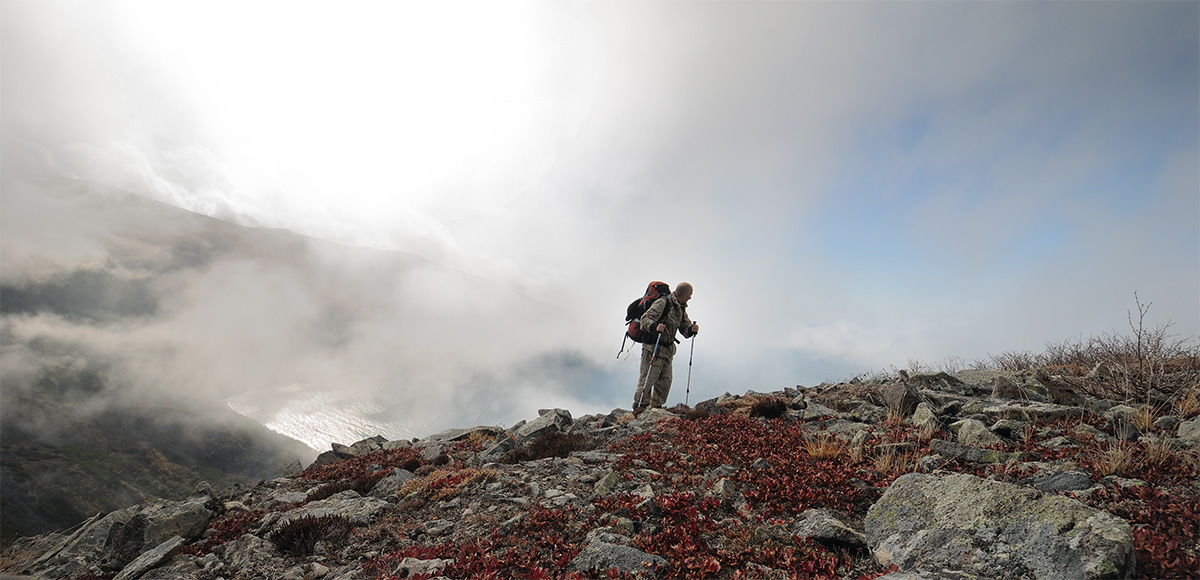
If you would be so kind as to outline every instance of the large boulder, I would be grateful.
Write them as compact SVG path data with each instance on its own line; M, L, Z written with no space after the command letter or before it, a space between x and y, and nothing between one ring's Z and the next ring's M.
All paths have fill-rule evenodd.
M992 397L1002 399L1011 399L1024 400L1029 398L1027 392L1013 380L1005 376L996 376L993 380L993 386Z
M82 575L101 575L120 571L144 553L162 545L177 536L188 542L201 536L215 513L215 500L206 484L197 488L197 493L184 501L159 500L97 516L83 523L79 530L46 552L42 557L22 568L22 572L39 574L45 577L69 578Z
M659 556L646 553L631 547L610 543L598 538L592 538L570 564L571 570L582 571L596 570L605 571L615 569L620 572L640 577L658 577L655 573L655 567L667 564L666 560Z
M912 473L898 478L869 510L865 522L868 545L879 565L895 565L901 570L948 569L995 579L1063 580L1130 577L1135 567L1132 535L1128 522L1067 497L1043 493L1029 488L955 473L924 474Z
M515 430L518 438L536 438L554 431L566 431L573 421L569 411L561 409L552 409L542 411L539 417Z
M957 434L958 442L967 445L978 447L984 447L1002 443L1002 439L991 431L981 422L975 419L963 419L950 425L950 429Z
M920 396L916 389L909 385L904 383L890 383L883 386L880 394L883 401L888 410L899 413L904 417L911 415L921 401Z
M1086 399L1078 392L1078 388L1074 381L1068 378L1056 375L1050 375L1046 369L1040 368L1034 372L1034 378L1046 388L1052 401L1057 404L1069 406L1081 406Z

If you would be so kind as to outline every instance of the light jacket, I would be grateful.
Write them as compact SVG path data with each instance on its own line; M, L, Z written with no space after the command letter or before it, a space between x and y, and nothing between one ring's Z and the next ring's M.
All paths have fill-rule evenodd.
M668 356L673 355L676 348L676 332L682 333L685 339L692 336L690 330L693 324L686 312L686 307L677 300L672 292L657 299L645 312L639 320L640 327L647 336L654 337L659 320L667 327L659 343L659 352L661 356L665 349ZM643 343L653 348L655 340L648 340ZM664 309L668 309L664 318Z

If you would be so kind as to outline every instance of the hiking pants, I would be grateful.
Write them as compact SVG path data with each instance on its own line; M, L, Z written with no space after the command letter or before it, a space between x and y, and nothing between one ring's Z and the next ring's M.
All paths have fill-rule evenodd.
M672 381L672 368L673 348L664 348L660 347L655 358L654 351L655 345L651 342L643 345L638 387L635 392L634 403L634 408L645 407L662 407L667 400ZM652 356L654 360L653 365L649 364Z

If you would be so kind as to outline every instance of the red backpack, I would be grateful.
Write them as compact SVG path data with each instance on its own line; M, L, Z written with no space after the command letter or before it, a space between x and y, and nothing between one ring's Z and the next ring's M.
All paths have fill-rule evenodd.
M625 347L625 338L641 343L654 336L654 333L646 333L641 330L640 319L647 309L659 298L669 293L670 289L669 285L661 281L650 282L644 295L630 303L627 309L625 320L629 325L622 341L621 349L618 353L618 359ZM663 317L667 314L668 309L664 308Z

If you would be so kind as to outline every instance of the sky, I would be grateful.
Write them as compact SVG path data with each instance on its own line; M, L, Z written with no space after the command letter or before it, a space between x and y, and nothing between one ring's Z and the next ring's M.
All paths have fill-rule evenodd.
M400 401L436 397L452 419L511 422L553 405L594 413L630 404L638 357L617 359L625 307L652 279L695 285L689 312L702 329L695 341L681 344L670 403L831 381L895 367L965 365L1008 351L1040 351L1046 343L1127 330L1137 301L1152 305L1145 321L1194 342L1200 330L1200 2L274 2L107 0L80 2L3 0L2 106L5 144L5 180L0 276L10 289L89 271L146 279L153 263L176 272L148 290L172 306L140 317L103 321L25 314L5 316L8 368L18 368L15 345L56 335L129 362L129 353L176 340L141 391L172 390L221 401L248 391L305 383L305 376L363 376L364 397L385 400L374 413L386 421ZM156 218L64 192L62 179L143 197L241 226L312 237L299 262L221 254L200 268L146 257L222 232L191 225L173 231ZM347 338L335 347L308 335L328 333L312 319L339 326ZM248 357L248 345L273 344L270 356ZM389 254L409 266L374 271ZM217 377L195 378L222 360Z

